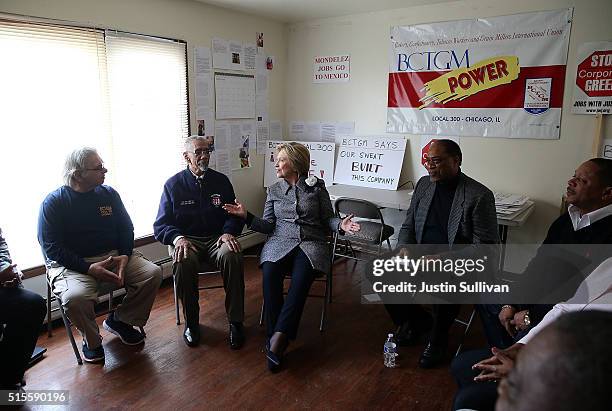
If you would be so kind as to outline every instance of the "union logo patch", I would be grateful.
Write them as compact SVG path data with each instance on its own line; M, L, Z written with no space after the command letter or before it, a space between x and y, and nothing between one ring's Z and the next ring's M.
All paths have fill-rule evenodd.
M213 194L209 197L211 197L211 204L216 207L222 206L221 205L222 203L220 194Z

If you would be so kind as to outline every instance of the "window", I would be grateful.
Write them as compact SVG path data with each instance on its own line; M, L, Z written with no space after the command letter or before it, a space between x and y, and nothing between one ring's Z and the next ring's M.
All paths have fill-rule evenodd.
M43 198L62 184L61 175L65 156L79 146L91 146L97 148L109 171L106 182L119 192L133 221L136 237L150 235L164 181L183 167L180 147L182 139L188 136L186 45L182 42L96 29L0 20L0 136L1 142L0 172L3 194L0 203L0 226L11 250L14 261L23 269L42 264L43 260L36 237L38 211Z

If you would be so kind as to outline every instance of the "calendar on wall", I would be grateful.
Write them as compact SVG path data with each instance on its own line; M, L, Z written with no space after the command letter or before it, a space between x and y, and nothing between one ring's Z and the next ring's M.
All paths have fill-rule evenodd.
M215 87L216 119L220 120L227 119L250 119L255 117L255 102L256 98L255 89L255 77L252 75L216 72L215 75Z

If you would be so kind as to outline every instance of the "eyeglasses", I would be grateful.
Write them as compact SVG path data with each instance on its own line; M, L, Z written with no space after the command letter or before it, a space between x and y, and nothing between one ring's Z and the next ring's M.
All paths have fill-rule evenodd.
M103 163L98 166L94 168L86 168L83 170L92 171L107 171Z
M427 164L437 166L439 165L447 159L449 158L448 156L446 157L438 157L426 158L424 159L424 163Z
M197 149L193 151L188 151L191 153L195 154L196 156L209 155L215 149Z

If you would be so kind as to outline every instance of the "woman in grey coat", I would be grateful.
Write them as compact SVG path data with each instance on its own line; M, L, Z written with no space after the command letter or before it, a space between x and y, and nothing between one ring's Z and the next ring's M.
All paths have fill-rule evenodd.
M352 233L360 230L359 224L352 222L351 215L342 220L334 216L330 199L323 180L308 176L310 161L309 150L302 144L292 142L279 145L276 151L276 175L281 179L269 187L262 219L247 212L245 207L237 201L235 205L227 204L223 207L228 213L244 218L251 229L269 235L263 248L260 261L263 273L263 288L267 334L269 340L266 345L267 367L272 371L277 371L280 366L283 354L290 341L295 339L300 319L307 295L317 273L327 273L331 268L331 251L327 238L330 230ZM287 273L291 273L291 284L286 298L283 302L283 278Z

